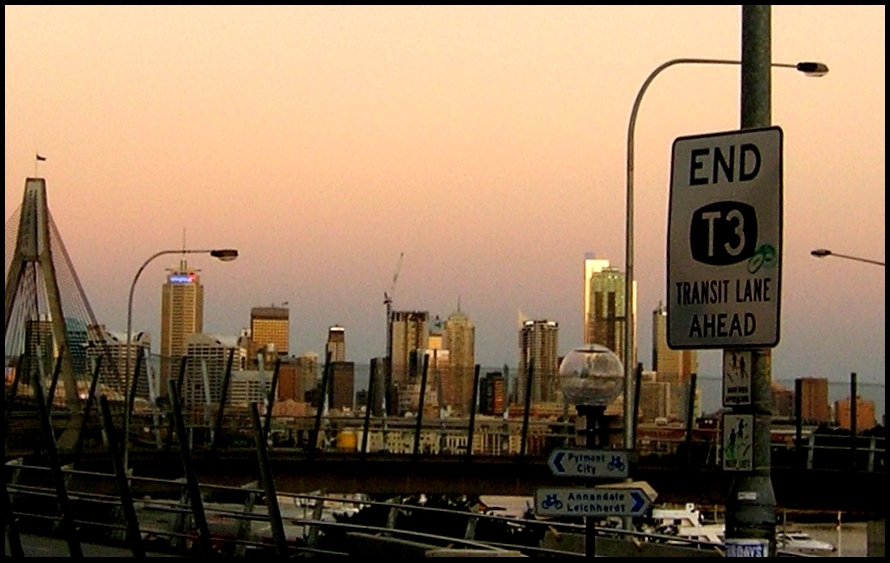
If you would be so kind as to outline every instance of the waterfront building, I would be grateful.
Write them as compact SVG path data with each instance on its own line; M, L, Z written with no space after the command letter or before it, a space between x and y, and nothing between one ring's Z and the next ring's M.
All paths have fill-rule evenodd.
M162 287L161 314L161 337L160 348L162 360L161 365L161 393L166 396L167 382L170 376L176 373L180 359L187 351L187 339L190 335L203 332L204 288L200 281L199 270L188 267L187 261L183 258L177 268L168 269L166 280Z
M345 330L342 326L336 325L329 328L326 346L326 357L329 357L331 362L346 362L346 356Z
M827 378L805 377L796 379L796 388L800 389L801 398L800 400L802 421L807 424L827 424L831 421Z
M459 301L457 311L450 315L445 322L445 334L444 345L448 352L450 363L450 376L452 383L446 400L459 414L468 414L473 396L473 387L475 375L475 328L473 323L467 315L461 311Z
M558 332L559 326L556 321L544 320L529 320L524 322L519 332L519 356L516 404L524 404L530 370L532 367L531 404L559 402L563 399L559 389L558 374L559 361L558 352Z
M863 398L857 395L856 400L856 424L857 432L871 429L876 426L875 403L871 400ZM850 396L835 402L835 412L836 422L839 427L847 430L851 429L852 415L852 403Z
M656 381L670 385L670 394L667 411L663 416L671 420L687 421L686 413L692 374L697 372L697 351L690 349L670 349L667 343L667 310L660 301L657 307L653 312L652 359L652 368L656 373ZM700 389L696 389L696 395L694 401L694 416L698 416L701 411L701 396Z
M661 420L668 420L674 407L672 393L672 383L665 381L659 381L655 371L643 371L641 378L638 417L639 422L649 423Z

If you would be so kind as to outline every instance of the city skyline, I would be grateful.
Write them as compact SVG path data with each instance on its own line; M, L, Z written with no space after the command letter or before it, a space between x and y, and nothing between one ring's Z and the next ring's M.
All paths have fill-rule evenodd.
M178 248L185 227L189 247L238 247L240 259L225 266L197 257L205 284L205 332L236 334L259 303L290 301L292 354L323 350L327 327L337 323L350 331L350 358L360 363L386 354L383 292L394 286L393 308L449 314L457 300L476 325L476 358L484 366L516 365L516 313L559 321L561 355L583 342L577 263L588 249L623 270L624 166L627 119L634 95L649 72L672 56L739 58L739 7L639 7L143 8L6 7L6 218L20 203L22 180L34 174L47 178L50 206L98 319L112 331L125 326L127 286L143 258L162 248ZM773 353L773 376L785 379L814 375L840 380L857 371L862 382L884 380L884 271L880 268L809 256L813 247L880 259L884 253L884 7L773 7L773 60L821 60L832 69L825 78L811 81L790 70L773 72L773 121L785 131L785 236L781 341ZM683 66L659 76L642 105L636 139L638 311L649 312L664 298L666 201L671 141L679 136L738 128L738 69ZM147 270L134 299L134 332L147 331L160 343L158 285L165 263ZM638 358L648 364L650 318L637 314ZM700 372L719 373L719 351L700 354ZM392 269L403 251L405 258L396 285ZM35 171L35 151L46 157Z

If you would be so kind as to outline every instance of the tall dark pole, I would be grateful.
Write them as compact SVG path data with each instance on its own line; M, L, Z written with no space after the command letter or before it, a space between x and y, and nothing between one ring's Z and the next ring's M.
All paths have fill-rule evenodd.
M758 540L767 543L768 556L775 556L776 502L770 475L771 391L771 348L756 348L751 350L752 364L751 376L752 398L751 405L733 407L733 414L753 414L753 471L736 473L729 492L726 517L727 556L741 555L742 550L732 548L746 542L733 540ZM761 128L771 126L771 7L761 5L746 5L742 7L741 124L742 129Z
M857 397L858 393L857 386L857 374L854 372L850 374L850 422L851 454L851 467L855 470L856 464L856 445L857 429L858 401Z
M476 364L474 371L474 384L470 407L470 412L468 432L468 441L466 454L468 462L472 458L474 434L475 428L475 421L478 399L480 372L480 364Z

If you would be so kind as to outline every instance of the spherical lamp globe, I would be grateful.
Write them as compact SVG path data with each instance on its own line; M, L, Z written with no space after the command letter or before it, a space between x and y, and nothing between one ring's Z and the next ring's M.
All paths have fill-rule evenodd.
M624 391L624 370L620 360L613 352L604 346L596 344L589 344L575 349L565 356L559 368L559 379L562 392L569 403L579 406L606 407Z

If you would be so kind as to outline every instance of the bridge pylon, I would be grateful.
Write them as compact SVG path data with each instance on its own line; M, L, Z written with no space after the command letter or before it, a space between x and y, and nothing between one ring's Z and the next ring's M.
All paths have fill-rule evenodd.
M15 248L8 266L5 290L5 327L7 347L6 352L7 358L18 353L28 353L26 349L10 350L10 323L27 327L36 322L49 321L53 343L46 352L60 362L60 379L63 383L66 405L71 414L67 428L58 441L58 447L67 449L74 447L83 414L83 403L79 396L71 345L54 256L57 252L67 261L68 257L52 224L47 203L46 182L44 178L26 178L23 202L20 209ZM85 300L75 275L76 288ZM29 340L26 334L22 341Z

